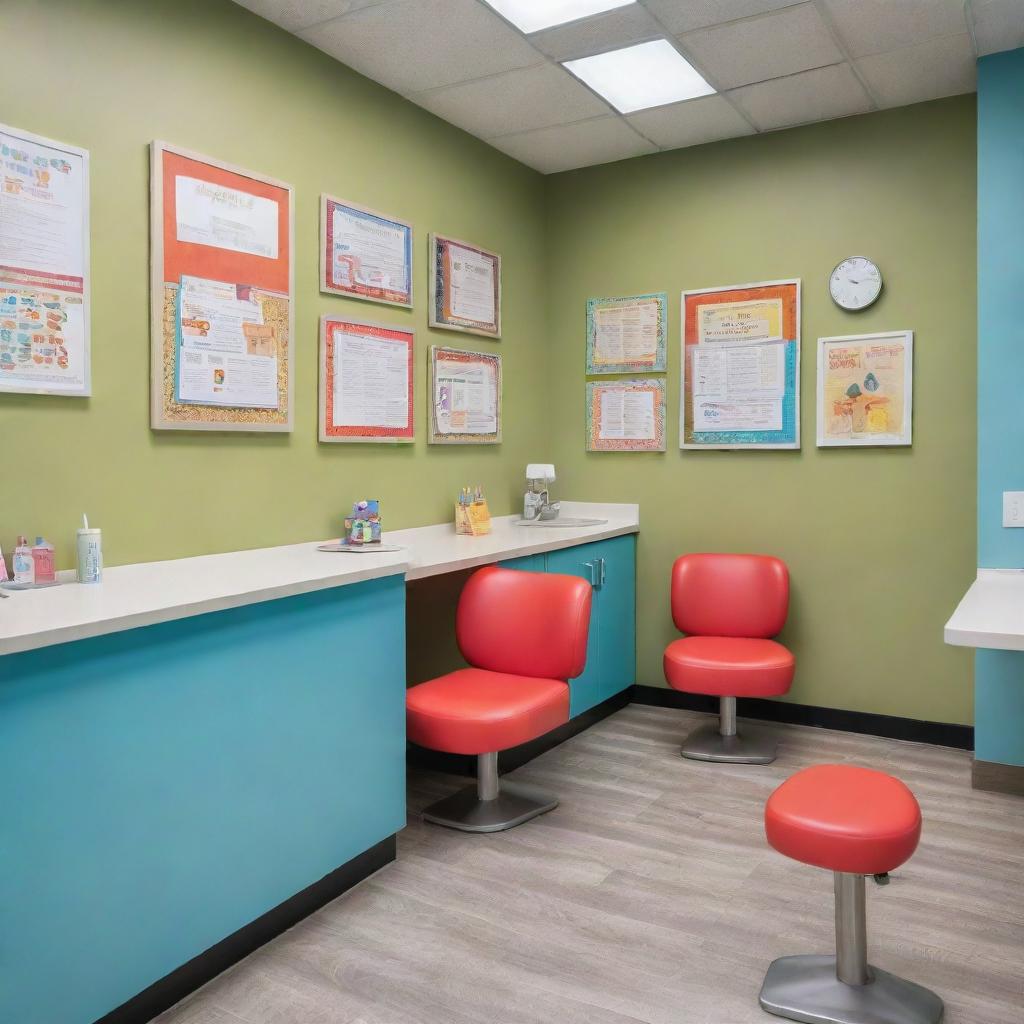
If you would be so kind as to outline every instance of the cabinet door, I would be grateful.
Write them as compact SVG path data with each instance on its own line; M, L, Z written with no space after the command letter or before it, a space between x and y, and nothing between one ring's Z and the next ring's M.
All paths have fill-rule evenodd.
M599 608L598 618L600 665L598 692L599 700L605 700L631 686L635 681L635 537L623 536L591 545L599 567L601 587L595 594Z
M601 654L599 646L599 591L594 590L591 618L588 640L586 666L582 675L570 681L570 718L600 702ZM582 577L590 583L596 580L597 567L593 560L599 544L589 544L546 553L546 566L548 572Z
M518 570L541 572L545 572L545 556L542 554L534 554L506 560L498 563L501 567Z

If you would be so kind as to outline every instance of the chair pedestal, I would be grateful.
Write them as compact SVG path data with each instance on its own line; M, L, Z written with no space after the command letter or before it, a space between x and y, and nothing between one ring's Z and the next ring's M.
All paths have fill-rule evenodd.
M736 698L722 696L720 700L720 715L718 723L707 723L697 727L684 740L681 753L685 758L707 761L758 764L772 763L777 755L777 742L771 734L760 730L753 730L739 734L736 721Z
M943 1014L943 1001L928 989L869 965L867 961L864 876L837 872L835 876L836 912L836 955L797 955L776 959L769 968L760 993L760 1005L767 1012L807 1024L938 1024Z
M422 812L424 820L466 832L486 833L510 829L558 806L558 799L533 787L510 782L500 783L498 774L497 751L478 755L477 786L466 788L431 805Z

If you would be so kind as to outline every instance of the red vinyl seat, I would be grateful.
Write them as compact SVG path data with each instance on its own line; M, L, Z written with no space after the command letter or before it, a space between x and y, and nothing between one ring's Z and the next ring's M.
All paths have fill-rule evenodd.
M668 645L662 662L668 686L681 691L720 697L720 717L717 726L701 725L684 741L682 756L700 760L766 764L775 759L776 743L760 732L738 733L736 725L736 697L774 697L789 691L796 666L792 653L771 638L780 632L788 614L789 578L787 567L780 559L764 555L701 553L684 555L674 562L671 580L671 611L676 628L689 635Z
M769 845L794 860L833 871L866 875L883 874L895 870L913 855L921 833L921 813L916 798L903 782L885 773L857 766L829 764L805 768L781 784L770 797L765 808L765 829Z
M432 749L471 755L507 749L543 735L569 720L569 690L565 681L535 678L468 667L411 688L407 698L408 738L417 744Z
M943 1001L934 991L868 963L866 877L882 882L915 853L921 832L921 812L914 795L903 782L883 772L848 764L823 764L799 771L775 789L765 807L765 831L769 844L790 859L833 871L835 937L835 955L818 953L781 956L770 964L758 998L762 1008L775 1015L813 1024L939 1024L944 1014Z
M430 749L478 756L477 789L459 792L424 810L425 819L469 831L496 831L514 826L557 805L557 800L520 785L498 784L497 753L537 738L569 721L569 680L580 675L585 667L592 597L590 584L578 577L489 567L474 572L461 591L456 618L456 640L469 667L411 687L406 695L408 739Z
M723 696L737 695L767 697L785 694L790 686L794 671L794 657L788 649L773 640L752 638L691 636L672 642L664 653L664 668L667 681L674 688L696 693Z

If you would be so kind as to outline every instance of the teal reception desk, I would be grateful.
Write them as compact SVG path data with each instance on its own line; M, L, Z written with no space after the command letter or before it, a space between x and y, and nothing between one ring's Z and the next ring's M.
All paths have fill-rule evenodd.
M516 558L549 559L548 571L574 571L570 549L581 543L613 560L623 597L607 599L609 620L629 621L621 644L605 638L605 676L595 647L595 677L574 695L573 714L632 683L632 536L637 528L635 506L607 506L632 511L591 530L517 530L499 520L492 538L455 538L450 525L389 535L407 550L393 555L327 555L305 545L113 568L99 587L68 586L22 594L0 604L0 786L3 822L0 843L0 1020L14 1024L84 1024L145 1019L167 993L222 968L395 857L395 835L405 824L405 578Z

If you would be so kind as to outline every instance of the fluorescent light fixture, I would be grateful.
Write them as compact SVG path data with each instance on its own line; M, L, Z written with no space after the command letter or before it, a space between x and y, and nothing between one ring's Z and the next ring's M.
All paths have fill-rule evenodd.
M712 94L716 92L676 49L667 40L661 39L563 63L567 69L624 114L639 110Z
M549 27L573 21L614 9L634 4L636 0L484 0L488 5L525 33L533 33Z

